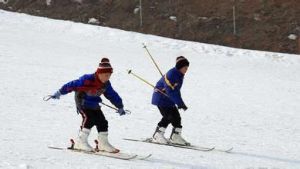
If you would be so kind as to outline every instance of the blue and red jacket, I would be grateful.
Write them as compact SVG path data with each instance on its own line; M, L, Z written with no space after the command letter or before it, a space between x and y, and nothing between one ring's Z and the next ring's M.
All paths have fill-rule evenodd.
M184 105L184 103L182 99L180 90L182 86L183 82L184 76L179 70L174 67L175 68L170 69L157 83L152 98L152 104L155 105L162 107L174 107L175 105L180 106ZM157 91L157 89L161 91L166 94L162 94L161 92Z
M96 109L100 108L99 103L103 101L102 100L100 96L103 94L110 102L118 108L123 108L123 105L121 97L118 94L112 87L110 81L103 83L97 78L96 74L86 74L79 78L79 79L71 81L62 86L63 87L59 90L62 95L64 95L73 91L75 91L75 99L77 108L80 109L84 108L91 109Z

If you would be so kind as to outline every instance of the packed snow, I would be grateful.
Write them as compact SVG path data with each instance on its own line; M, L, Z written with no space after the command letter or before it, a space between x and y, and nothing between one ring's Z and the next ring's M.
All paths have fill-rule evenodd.
M300 169L300 56L285 54L237 49L193 42L176 40L103 27L26 15L0 10L0 75L1 79L0 98L1 105L0 132L0 168L10 169L14 168L21 169L77 169L81 168L97 169L101 168L162 169ZM147 160L139 160L127 161L73 152L49 149L48 146L68 147L69 139L77 136L82 117L75 112L74 93L63 96L58 100L43 101L43 97L56 91L64 84L85 74L95 72L101 57L108 57L114 69L110 82L122 98L126 109L132 110L132 115L120 116L113 110L103 106L103 110L109 122L109 138L112 144L125 152L143 154L153 153L152 157ZM234 147L233 153L211 152L202 152L144 143L126 141L122 138L142 138L151 137L161 116L156 107L150 104L153 89L127 72L128 68L154 85L160 76L142 45L144 42L164 73L174 66L176 57L182 55L189 59L191 65L183 83L182 96L189 109L181 112L184 138L193 144L210 147L215 146L220 149ZM89 140L91 144L98 135L94 127ZM171 126L168 127L166 137L171 133ZM104 99L105 103L110 102Z

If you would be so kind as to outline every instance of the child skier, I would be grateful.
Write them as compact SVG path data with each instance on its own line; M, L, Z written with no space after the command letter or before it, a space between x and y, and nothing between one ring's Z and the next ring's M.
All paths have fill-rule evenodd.
M152 104L157 106L162 116L162 118L157 127L153 135L153 141L158 143L167 144L170 142L174 144L187 145L191 145L187 141L182 138L181 133L182 132L181 117L178 110L179 109L187 110L187 107L182 99L180 90L182 86L184 76L188 69L189 65L189 61L183 56L179 56L176 60L176 66L168 71L157 83L152 97ZM169 140L165 138L164 134L167 127L171 122L173 129Z
M103 94L113 104L118 108L118 112L121 116L126 114L123 108L122 100L116 91L113 89L109 80L113 71L109 59L103 58L97 69L95 73L83 75L83 76L76 80L71 81L62 86L56 93L50 97L54 99L59 99L61 95L64 95L73 91L75 91L75 99L77 110L82 116L83 119L80 131L78 137L75 141L74 148L87 151L93 151L93 148L89 145L88 141L88 137L90 133L93 126L96 125L98 133L99 150L114 153L120 152L108 142L108 122L105 117L99 105L102 101L100 96Z

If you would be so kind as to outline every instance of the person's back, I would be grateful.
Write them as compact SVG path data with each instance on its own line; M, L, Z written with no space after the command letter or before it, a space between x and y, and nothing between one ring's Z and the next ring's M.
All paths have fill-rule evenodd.
M167 94L165 95L164 95L156 90L153 94L152 99L152 104L157 106L168 107L174 107L176 103L177 105L181 105L184 103L183 102L179 94L183 81L184 75L175 67L171 69L156 83L155 89L157 89Z
M152 138L153 141L159 143L166 144L170 142L175 144L188 145L190 144L182 138L181 135L182 127L181 122L181 118L180 114L178 110L179 109L187 110L187 107L182 99L180 90L182 86L184 76L188 69L189 65L188 61L185 57L181 56L176 58L176 66L168 71L164 76L160 78L155 87L152 97L152 104L157 106L162 116L161 120L158 124ZM166 129L171 122L173 129L170 138L170 140L166 139L164 135Z

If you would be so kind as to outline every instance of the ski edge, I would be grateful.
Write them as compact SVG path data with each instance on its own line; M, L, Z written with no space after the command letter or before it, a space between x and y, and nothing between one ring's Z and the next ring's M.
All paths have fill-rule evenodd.
M215 150L215 147L200 147L192 145L187 145L171 144L162 144L150 141L152 140L151 138L141 139L124 138L123 138L123 140L131 141L142 142L155 144L159 145L163 145L168 146L175 147L188 149L200 151L211 151Z
M118 153L111 153L111 154L104 152L90 151L86 151L80 150L69 148L65 148L53 146L48 146L48 148L58 150L63 150L77 152L88 154L101 156L106 157L118 159L125 160L135 160L133 159L141 160L145 160L152 156L152 154L149 154L145 156L140 156L136 154L132 154L120 152L119 154L125 155L129 156L127 157L118 156L117 157Z

